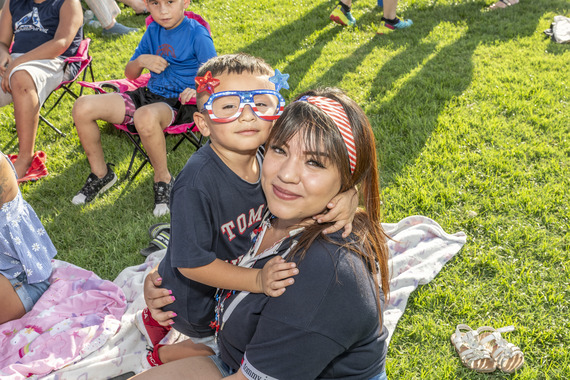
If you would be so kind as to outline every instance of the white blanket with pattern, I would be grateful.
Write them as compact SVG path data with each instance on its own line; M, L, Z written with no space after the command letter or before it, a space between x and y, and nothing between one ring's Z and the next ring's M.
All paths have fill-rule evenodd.
M466 235L462 232L448 235L434 220L421 216L411 216L393 224L383 224L384 229L394 239L388 243L391 252L390 267L392 275L391 284L391 296L384 313L384 322L389 330L391 337L399 319L404 312L410 294L420 285L426 284L435 278L444 265L458 252L466 241ZM166 251L158 251L147 258L146 262L142 265L126 268L114 281L124 292L128 306L121 320L121 327L105 344L80 361L51 373L46 379L62 380L107 379L131 371L137 373L148 367L145 357L145 340L134 324L135 313L145 307L141 292L143 280L147 272L157 264Z

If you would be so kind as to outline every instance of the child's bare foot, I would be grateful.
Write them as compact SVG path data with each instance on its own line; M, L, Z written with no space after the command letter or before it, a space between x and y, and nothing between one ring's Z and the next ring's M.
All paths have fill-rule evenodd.
M24 177L30 166L32 162L32 156L28 159L23 158L19 156L14 162L13 164L19 179Z
M493 10L506 8L512 5L519 3L519 0L500 0L488 7L489 10Z

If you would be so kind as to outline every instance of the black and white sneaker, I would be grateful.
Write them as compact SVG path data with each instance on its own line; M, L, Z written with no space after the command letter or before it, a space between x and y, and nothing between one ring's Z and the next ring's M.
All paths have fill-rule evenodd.
M154 216L159 217L167 214L171 211L169 209L170 195L174 182L174 176L172 176L169 183L161 182L157 182L153 185L155 201L155 207L153 211Z
M81 205L90 202L98 195L103 193L108 190L111 186L115 184L117 180L117 176L112 169L110 165L113 164L107 164L107 174L102 178L98 178L95 174L91 173L90 174L81 190L76 194L72 200L72 203L76 205Z

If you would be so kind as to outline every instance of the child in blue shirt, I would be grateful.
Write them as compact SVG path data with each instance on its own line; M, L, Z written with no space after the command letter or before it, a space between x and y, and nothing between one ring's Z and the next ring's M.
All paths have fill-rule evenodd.
M84 185L71 202L78 205L87 203L111 187L117 181L117 176L105 161L97 119L116 124L126 124L131 131L138 134L154 169L155 216L161 216L169 212L170 193L174 180L167 167L166 146L163 130L174 123L184 123L191 122L195 106L181 106L195 96L194 78L199 67L216 54L212 39L207 29L197 21L186 17L184 11L191 0L147 0L147 8L154 20L148 27L132 57L125 69L125 76L130 79L138 78L143 70L147 69L152 73L147 85L131 92L84 96L74 102L73 115L79 138L87 156L92 171Z

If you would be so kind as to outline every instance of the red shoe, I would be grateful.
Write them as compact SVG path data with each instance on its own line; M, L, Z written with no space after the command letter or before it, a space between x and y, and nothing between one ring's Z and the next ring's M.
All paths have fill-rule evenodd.
M150 347L156 347L167 334L170 331L171 327L165 327L161 325L155 320L152 317L150 312L148 308L146 308L140 312L136 313L135 323L138 328L145 337Z
M46 153L42 151L36 151L32 158L32 162L25 175L17 180L18 184L29 181L36 181L41 178L46 176L49 174L47 168L45 164L46 158ZM18 156L16 153L8 155L13 164Z
M158 353L159 348L164 345L157 345L151 350L149 350L146 357L148 362L151 367L155 367L163 364L160 359Z

